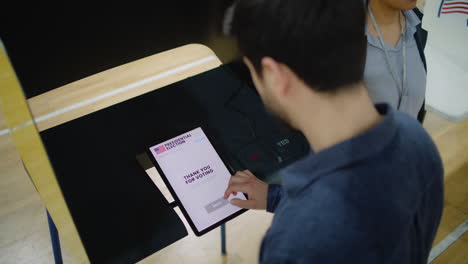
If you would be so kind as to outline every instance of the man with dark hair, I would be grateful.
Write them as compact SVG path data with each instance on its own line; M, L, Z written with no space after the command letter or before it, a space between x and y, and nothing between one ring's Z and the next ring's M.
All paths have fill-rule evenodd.
M268 109L305 135L313 150L310 155L283 170L282 185L268 185L258 179L249 171L238 172L231 179L225 194L226 199L231 193L242 192L248 194L249 200L231 200L232 204L249 209L264 209L275 214L273 221L263 240L260 255L260 263L426 263L440 221L443 205L443 169L439 154L430 137L415 119L403 113L396 112L387 104L373 105L363 83L366 48L365 29L366 17L363 0L239 0L232 18L231 32L236 37L258 92Z

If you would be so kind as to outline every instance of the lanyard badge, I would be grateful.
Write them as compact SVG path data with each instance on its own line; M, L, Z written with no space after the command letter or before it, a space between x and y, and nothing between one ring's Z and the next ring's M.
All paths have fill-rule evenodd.
M406 92L407 80L407 64L406 60L407 56L406 37L402 28L401 35L403 48L402 52L403 62L403 76L402 83L400 84L393 64L390 59L387 48L385 46L384 40L381 31L371 10L370 6L368 6L368 12L374 27L378 35L381 46L384 51L387 65L396 84L398 91L399 97L397 109L399 110L401 105L402 99Z

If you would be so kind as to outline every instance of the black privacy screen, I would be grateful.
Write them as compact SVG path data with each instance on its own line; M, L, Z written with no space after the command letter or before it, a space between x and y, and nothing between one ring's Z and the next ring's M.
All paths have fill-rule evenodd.
M288 129L266 112L254 88L242 81L233 66L224 66L104 109L42 132L41 135L69 208L89 257L92 263L134 263L188 235L184 225L134 157L149 145L183 130L203 124L216 145L225 156L228 162L235 170L250 169L260 178L268 181L271 174L306 155L310 149L303 135Z

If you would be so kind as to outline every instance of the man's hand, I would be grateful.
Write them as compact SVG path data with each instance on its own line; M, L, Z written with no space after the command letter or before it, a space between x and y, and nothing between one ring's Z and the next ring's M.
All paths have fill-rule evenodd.
M236 173L230 180L226 191L224 195L224 199L226 199L232 194L236 195L238 191L244 193L248 195L248 200L234 199L231 200L231 204L246 209L261 209L265 210L267 205L267 200L268 184L260 180L248 170L244 170Z

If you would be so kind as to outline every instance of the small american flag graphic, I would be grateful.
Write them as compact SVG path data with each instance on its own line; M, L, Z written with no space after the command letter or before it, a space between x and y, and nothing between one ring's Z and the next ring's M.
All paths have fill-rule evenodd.
M468 0L442 0L441 3L438 16L440 17L441 15L448 14L468 14Z
M166 151L166 147L164 145L160 145L162 146L159 146L153 149L156 154L161 154Z

